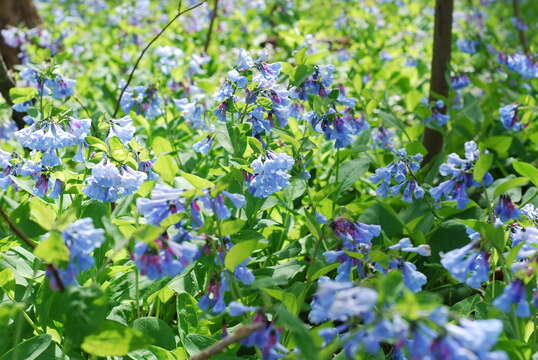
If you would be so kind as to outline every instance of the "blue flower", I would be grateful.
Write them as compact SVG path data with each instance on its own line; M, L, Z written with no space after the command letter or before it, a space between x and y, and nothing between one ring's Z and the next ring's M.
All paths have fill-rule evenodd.
M430 256L431 254L431 249L429 245L425 244L419 245L418 247L414 247L409 238L402 238L398 243L394 245L389 247L390 250L399 250L403 252L409 252L416 253L422 256Z
M155 54L158 58L157 64L159 68L164 74L168 75L173 69L179 65L178 60L183 57L183 52L181 49L171 46L160 46L155 49Z
M308 318L314 323L320 323L328 320L339 321L345 321L351 317L356 316L368 316L371 311L377 302L378 297L376 291L363 287L356 287L350 282L340 282L331 280L326 277L321 277L318 281L318 289L311 304L311 311Z
M387 129L382 127L373 129L372 133L372 137L374 144L374 148L391 149L394 147L393 139L395 134L395 130L391 129Z
M538 78L538 65L531 57L524 54L519 54L507 55L499 52L499 63L508 67L508 69L514 72L519 73L522 77L527 78Z
M111 123L108 138L115 136L119 138L125 145L132 139L134 134L136 130L133 124L131 117L128 115L122 118L118 119L111 120Z
M156 88L148 86L140 86L126 90L121 100L120 105L124 113L128 114L133 109L137 114L141 114L151 119L161 116L164 112L162 108L162 100L158 95Z
M184 190L182 189L175 189L163 184L158 183L153 190L151 194L151 199L145 198L139 198L136 203L138 210L146 219L148 223L157 226L170 215L179 212L185 211L185 205L181 198Z
M244 195L240 194L232 193L226 191L222 191L222 194L226 196L232 203L236 209L238 209L242 208L246 204L246 200Z
M528 317L532 314L530 314L529 304L527 300L527 295L526 291L525 286L522 280L516 278L512 283L505 287L503 293L493 301L493 305L499 309L507 313L511 311L512 305L516 305L515 314L520 317Z
M520 131L523 127L523 125L517 115L518 108L518 104L510 104L504 106L499 109L500 118L501 122L505 129L510 130L516 131Z
M470 40L464 39L458 39L456 43L456 45L460 51L470 54L475 54L477 50L476 51L476 46L480 43L477 41Z
M256 307L252 307L246 306L241 303L236 301L232 301L229 305L228 307L228 311L231 317L232 316L239 316L245 313L249 312L253 312L257 310L257 308Z
M228 79L238 87L241 88L245 88L248 83L248 81L246 77L242 75L240 75L238 71L234 69L233 69L228 72Z
M508 195L500 195L499 202L495 208L495 216L499 217L502 222L505 222L512 219L516 220L520 218L521 212L512 202Z
M439 171L442 176L451 176L451 179L445 181L430 190L430 193L433 198L437 202L444 198L447 200L457 200L459 209L463 209L467 206L469 199L467 189L471 187L484 185L489 186L493 181L491 174L487 173L484 176L481 184L473 180L473 167L480 154L476 144L473 140L465 144L466 159L461 159L457 154L453 153L448 156L448 160L440 166Z
M193 148L196 152L207 155L212 146L214 139L214 137L210 136L206 136L201 140L193 145Z
M246 285L250 285L254 282L255 278L251 270L247 268L247 264L249 263L251 259L247 257L247 259L237 266L236 267L234 271L234 276L242 283Z
M225 275L223 271L220 276L220 283L213 280L209 284L205 295L200 298L198 305L201 309L207 311L211 309L213 314L220 314L226 310L226 305L224 297L225 291L230 290Z
M353 139L351 135L357 135L370 128L369 125L363 116L355 117L349 112L344 113L343 116L336 115L334 110L332 108L328 114L322 117L320 126L327 140L335 140L335 148L342 148L350 145Z
M71 79L65 78L59 75L52 79L45 79L45 85L51 89L53 97L58 100L64 100L69 97L71 97L74 93L74 89L76 82Z
M255 65L253 60L245 49L240 49L239 51L237 63L236 67L238 71L244 71L248 70Z
M479 288L482 282L488 281L489 266L486 253L478 248L478 242L472 242L462 248L458 248L441 255L441 263L445 269L447 269L452 276L459 281L466 284L471 287L475 288Z
M255 174L247 176L247 181L249 184L249 191L256 197L265 198L272 194L281 190L289 185L289 181L290 175L286 172L292 169L294 162L293 158L284 153L276 153L268 150L266 157L261 156L252 162L251 166Z
M370 181L378 185L376 191L379 196L384 197L398 195L403 190L403 195L402 199L407 202L411 202L415 198L422 198L424 195L424 190L417 183L415 179L414 173L420 169L420 163L422 160L422 154L417 154L412 156L408 156L404 148L394 152L396 156L395 160L385 167L377 169L374 174L370 176Z
M70 253L68 266L64 269L56 269L64 286L69 286L77 284L76 277L80 272L85 271L92 267L95 261L91 254L96 248L100 247L105 240L104 234L104 230L95 228L91 218L84 218L76 221L69 225L62 233L62 238ZM51 286L56 289L59 287L52 273L48 271L47 274L51 282Z
M459 90L464 88L470 85L470 81L469 77L465 74L461 74L453 77L451 77L451 87L455 90Z
M371 240L375 237L379 236L381 232L381 227L378 225L370 225L357 222L352 222L343 218L338 218L331 223L331 227L337 236L339 236L343 241L342 249L356 252L365 247L369 248L371 245Z

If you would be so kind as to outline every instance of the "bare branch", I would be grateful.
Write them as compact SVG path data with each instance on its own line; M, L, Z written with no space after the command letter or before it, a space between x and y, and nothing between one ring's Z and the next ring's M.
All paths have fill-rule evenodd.
M190 360L199 360L208 359L212 356L222 352L226 349L226 347L243 339L249 336L253 333L261 329L266 325L262 322L257 322L257 323L242 326L235 330L233 334L224 338L211 346L205 349L199 353L191 357Z
M215 22L216 19L218 15L218 6L219 0L214 0L214 7L212 11L211 18L205 43L204 46L204 50L207 54L207 50L210 44L211 39Z
M518 30L519 39L525 53L528 55L530 54L530 51L528 43L526 37L525 33L517 24L516 26ZM515 19L516 17L517 21L522 22L520 9L519 6L519 1L517 0L512 0L512 5L514 13Z
M115 109L112 117L115 118L119 110L121 100L126 90L130 84L132 80L134 74L140 62L147 51L151 46L171 25L182 15L201 6L208 1L204 0L199 3L190 7L183 11L179 11L160 31L145 47L140 54L135 63L129 75L128 79L126 83L122 89L116 103Z

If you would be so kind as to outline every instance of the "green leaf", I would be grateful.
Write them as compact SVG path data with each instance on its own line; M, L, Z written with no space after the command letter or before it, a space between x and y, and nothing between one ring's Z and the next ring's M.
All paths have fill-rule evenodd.
M476 164L473 171L473 179L478 182L481 183L483 180L484 176L490 168L493 161L493 154L489 153L486 153L481 155L476 163Z
M0 360L10 360L17 359L32 360L36 359L48 348L51 343L52 337L47 334L43 334L38 336L33 337L20 343L2 356Z
M51 230L55 216L56 212L52 206L48 205L38 198L36 196L30 200L30 207L31 211L30 213L33 219L46 230Z
M210 181L193 174L186 173L182 171L181 172L181 176L184 178L195 187L200 190L214 187L215 185L214 183Z
M123 356L130 352L147 346L151 344L149 337L141 332L137 330L132 329L117 322L109 320L105 320L97 331L85 337L81 346L83 350L92 355L101 356Z
M233 272L237 266L247 259L258 247L258 240L247 240L236 244L232 247L226 255L225 260L225 265L228 270Z
M229 236L238 233L244 226L246 222L245 220L237 219L236 220L232 220L224 221L221 225L221 235L224 236Z
M69 260L69 250L65 244L62 238L60 233L55 231L50 234L48 238L44 240L39 242L37 246L34 250L34 255L42 259L44 262L58 266L66 264Z
M486 223L476 223L475 230L479 232L483 239L489 240L491 243L498 251L503 252L504 250L505 240L504 231L502 227L497 227L492 224Z
M121 162L125 162L129 156L129 152L125 147L121 141L117 136L114 136L110 138L109 137L108 142L109 142L111 151L110 154L114 160Z
M339 189L343 190L353 185L356 181L360 179L368 169L370 162L369 158L367 156L363 156L353 160L350 160L341 164L338 174L337 182L341 184Z
M259 140L253 137L248 137L248 143L259 155L259 153L263 153L263 146Z
M520 175L527 177L535 186L538 186L538 169L532 165L528 163L520 161L516 161L512 164L514 168Z
M160 136L156 136L153 140L152 143L152 147L153 151L157 154L165 153L169 153L173 151L173 147L169 140Z
M91 136L87 136L86 139L87 142L90 146L100 150L106 153L108 153L108 149L109 151L107 144L98 138Z
M33 88L12 88L9 90L9 94L12 101L16 104L22 103L33 99L38 96L38 92L37 89Z
M298 51L297 52L294 57L295 58L295 62L297 66L301 65L306 63L307 57L306 53L307 49L306 46Z
M152 168L167 182L172 183L175 177L179 172L179 168L176 163L173 157L169 155L160 155Z
M189 354L190 356L194 356L200 352L204 349L214 344L218 340L209 337L197 334L189 334L185 337L184 346L185 344L185 349Z
M496 152L502 157L506 157L512 142L512 136L494 136L490 137L483 141L483 144L490 149Z
M167 323L162 320L158 318L152 317L142 317L144 318L139 318L134 321L132 327L147 336L154 339L153 345L155 345L168 350L172 350L176 348L176 343L174 335L174 332Z
M493 196L497 197L509 190L516 187L520 187L525 185L528 183L528 179L525 177L520 177L518 178L514 178L503 182L496 186Z

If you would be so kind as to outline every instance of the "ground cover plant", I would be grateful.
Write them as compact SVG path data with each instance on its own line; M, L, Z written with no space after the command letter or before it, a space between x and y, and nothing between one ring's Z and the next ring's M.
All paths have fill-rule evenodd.
M31 359L311 359L538 359L537 305L538 229L538 104L537 8L535 0L377 0L182 0L97 0L89 2L67 0L5 1L0 7L0 240L0 360Z

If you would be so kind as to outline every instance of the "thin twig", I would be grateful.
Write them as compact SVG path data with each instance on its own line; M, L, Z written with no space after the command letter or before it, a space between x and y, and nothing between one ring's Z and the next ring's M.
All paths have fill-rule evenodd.
M253 333L261 329L266 325L262 322L258 322L250 325L245 325L240 327L234 331L233 335L228 336L207 348L203 350L199 353L191 357L190 360L199 360L208 359L212 356L220 353L224 351L226 347L243 339L249 336Z
M36 244L27 237L11 220L4 210L0 206L0 217L2 217L8 226L12 231L16 235L29 247L32 249L36 249ZM65 288L58 272L56 268L51 264L47 264L47 268L51 271L53 277L54 277L59 290L64 292Z
M210 44L211 39L216 18L217 18L218 12L218 6L219 0L214 0L214 7L211 16L211 18L206 39L204 47L204 52L208 53L207 52L208 48Z
M207 2L207 0L204 0L199 3L183 11L179 11L160 31L145 47L140 54L131 71L126 83L122 89L118 99L117 100L114 112L112 117L115 118L119 110L121 100L126 90L130 84L132 80L134 74L141 60L147 51L151 46L171 25L182 15L188 12L197 8Z
M524 51L528 56L530 54L530 50L528 44L525 33L519 26L519 24L516 24L516 28L518 29L519 38ZM523 23L521 17L520 9L518 0L512 0L512 4L514 13L514 16L519 23Z
M14 104L10 96L10 89L16 87L16 84L9 74L7 67L0 53L0 93L3 97L8 105L13 106ZM26 124L22 118L27 114L23 113L19 113L12 109L12 118L15 122L18 128L18 129L22 129Z

